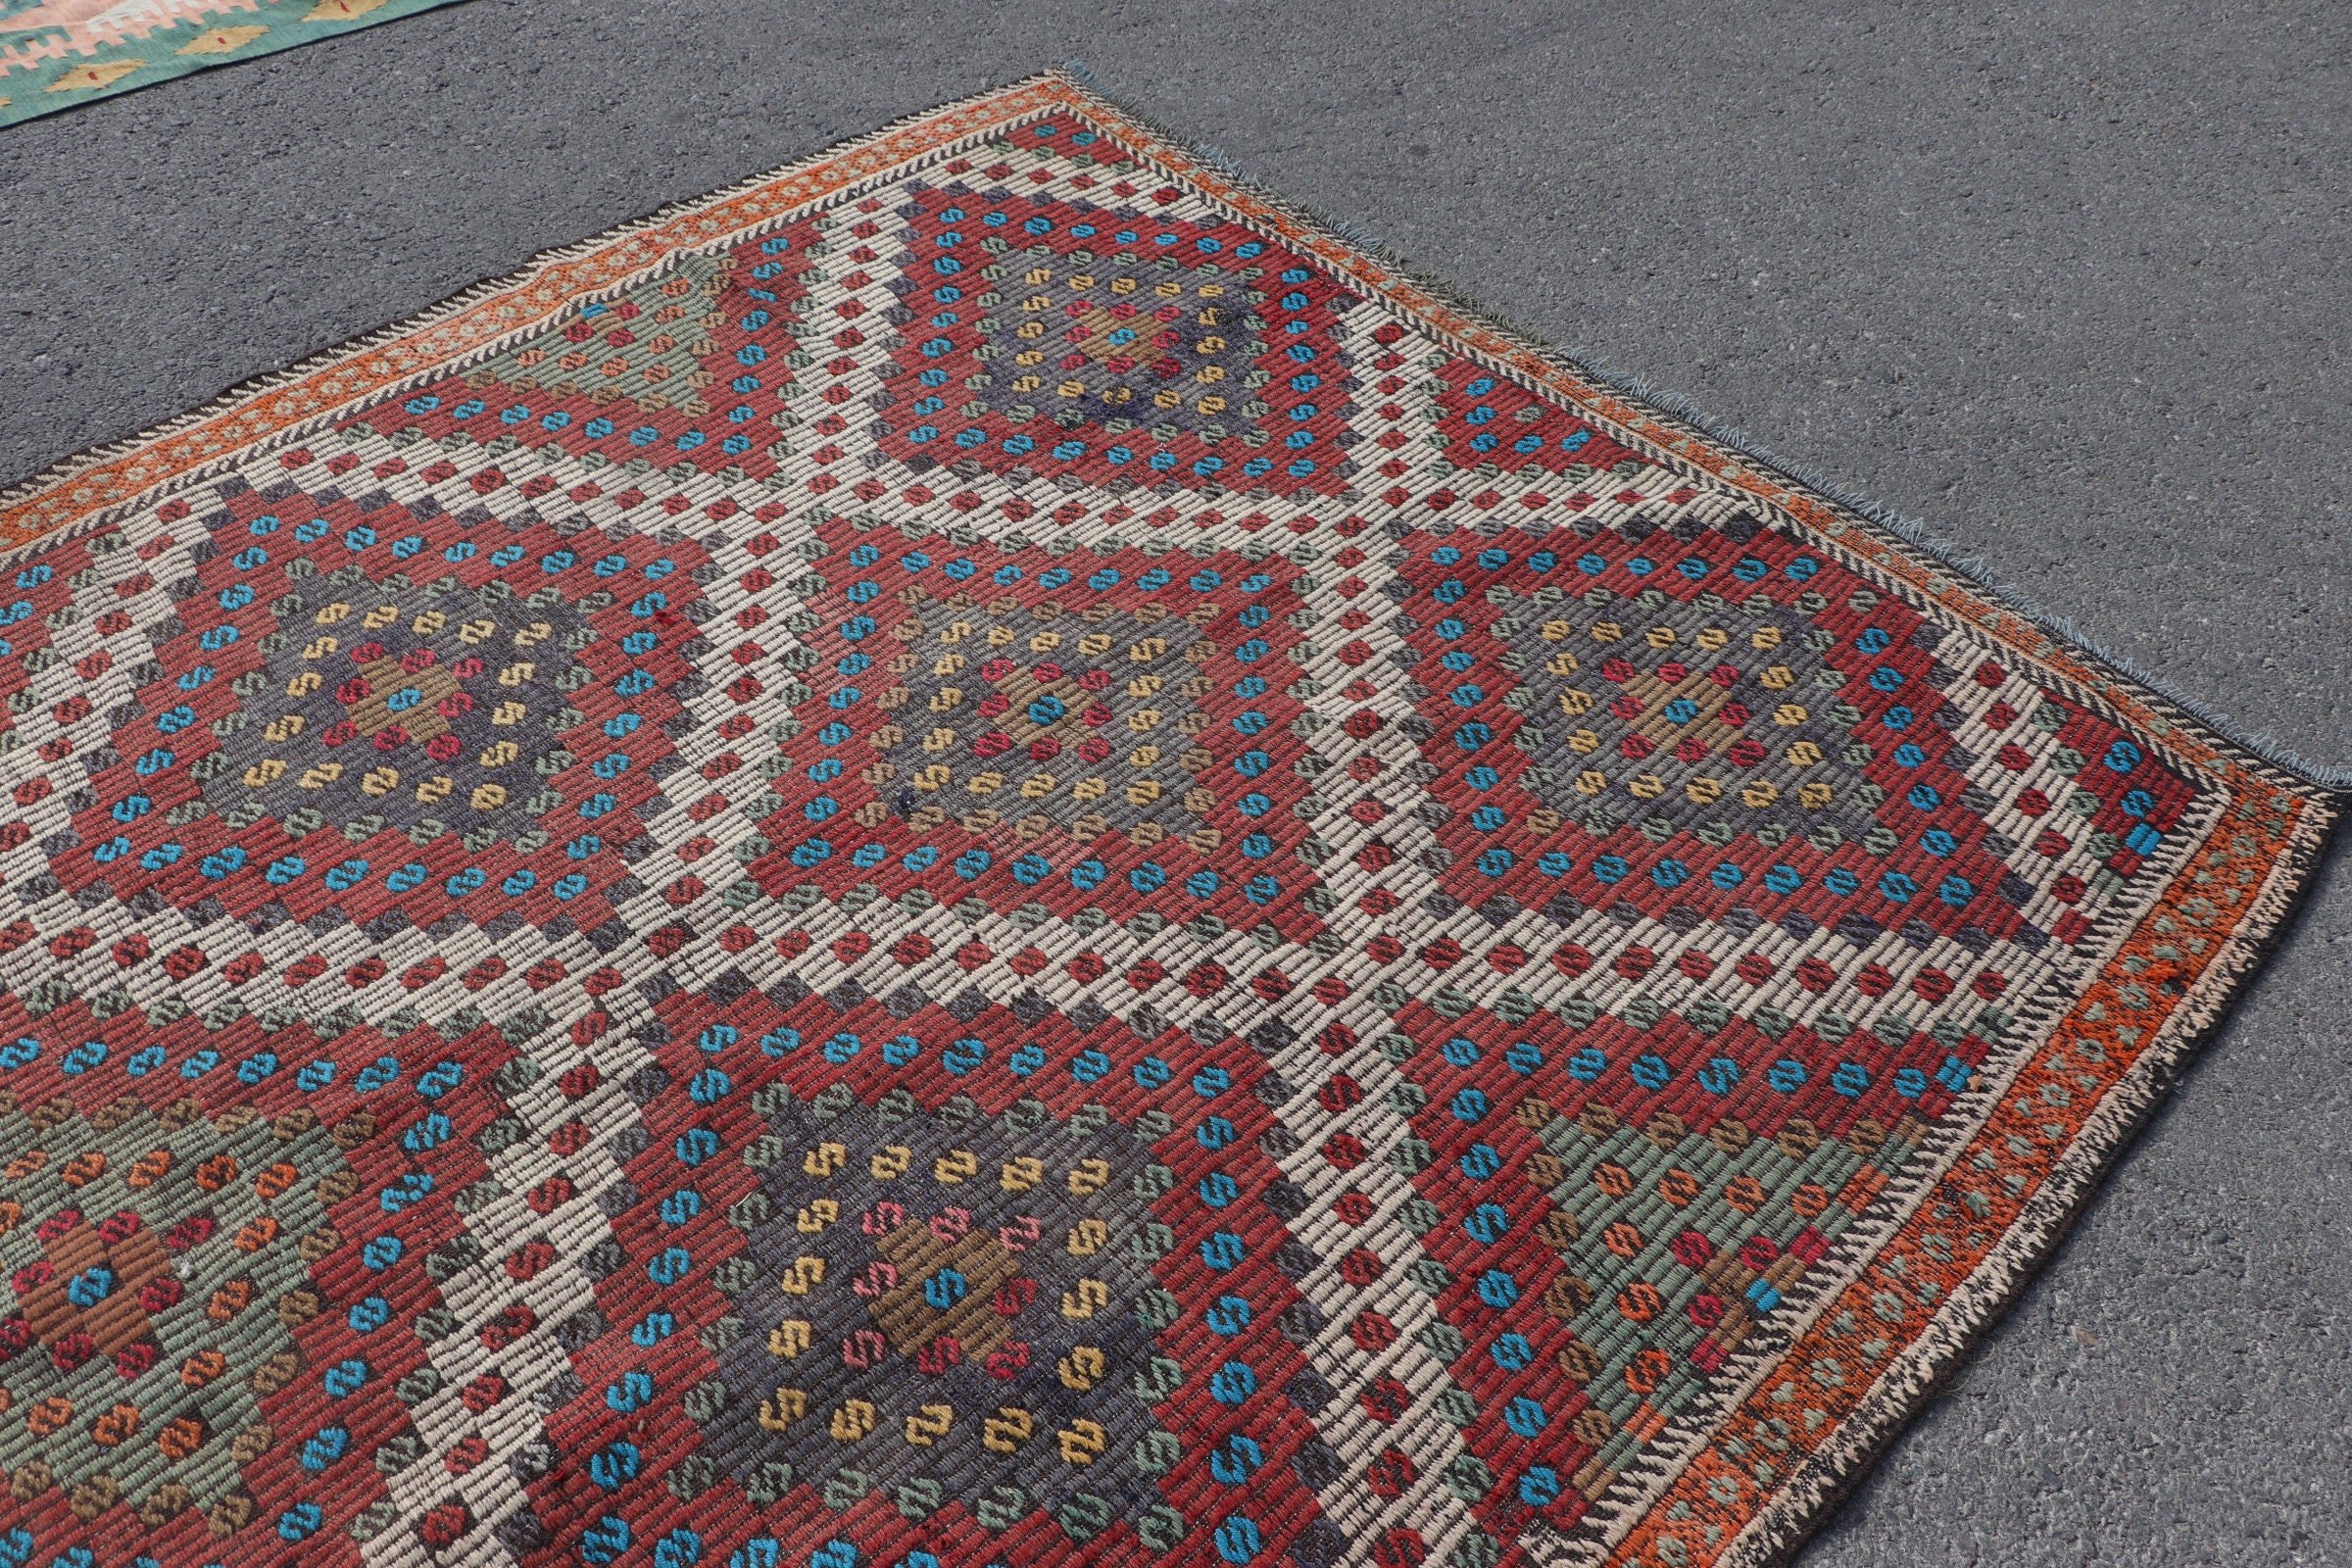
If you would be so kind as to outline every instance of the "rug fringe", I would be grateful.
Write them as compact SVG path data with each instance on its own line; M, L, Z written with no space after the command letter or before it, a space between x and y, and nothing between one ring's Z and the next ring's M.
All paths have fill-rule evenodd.
M1250 177L1220 149L1200 145L1122 99L1086 64L1074 60L1046 73L1180 148L1260 200L1344 241L1440 301L1513 334L1546 361L1641 403L1754 462L1755 466L1828 500L1967 582L1991 601L2032 622L2232 746L2306 787L2331 793L2352 792L2352 764L2315 760L2266 731L2253 730L2082 632L2071 617L2050 612L1993 576L1982 555L1965 551L1916 518L1879 504L1838 479L1779 456L1738 428L1707 414L1687 397L1581 348L1557 348L1441 279L1426 276L1391 245L1361 226L1288 199ZM542 251L513 271L483 279L417 315L274 371L246 380L200 406L132 436L82 450L0 490L0 512L66 480L214 416L241 401L416 331L514 286L541 268L607 246L615 238L760 186L778 172L768 170L696 199L672 203L592 237ZM1004 88L898 119L842 145L849 150Z
M1923 1409L1925 1398L1948 1381L2042 1272L2171 1088L2244 998L2248 982L2291 932L2342 823L2341 815L2320 819L2295 833L2292 852L2276 863L2244 914L2243 935L2233 936L2201 980L2092 1118L1976 1275L1948 1298L1929 1327L1869 1390L1833 1439L1788 1475L1772 1500L1729 1546L1716 1568L1785 1568L1813 1536L1812 1522L1855 1491L1874 1463Z
M78 450L0 488L0 514L80 474L129 455L150 444L201 424L253 398L408 337L457 316L487 299L514 290L543 269L602 252L617 240L753 192L799 166L798 159L753 173L708 193L674 201L587 236L534 252L517 267L480 279L414 314L334 346L234 383L204 402L131 435ZM919 123L1016 89L1054 78L1069 79L1066 71L1051 71L901 117L825 149L836 155L857 151ZM582 298L604 298L632 286L633 278ZM38 541L27 539L0 547L0 560ZM170 481L178 484L212 468L206 466Z
M1972 1337L2012 1298L2025 1274L2040 1262L2140 1114L2152 1103L2164 1076L2177 1069L2195 1043L2209 1034L2224 1004L2237 995L2236 982L2283 932L2293 898L2309 885L2308 868L2326 849L2322 828L2334 814L2324 806L2314 812L2295 855L2274 866L2271 879L2240 926L2248 938L2226 952L2202 987L2184 1003L2174 1035L2152 1044L2144 1058L2145 1075L2091 1123L2051 1184L2036 1198L2035 1223L2015 1225L2004 1245L2014 1244L2016 1254L1995 1254L2001 1266L1970 1276L1976 1294L1952 1300L1948 1317L1920 1342L1920 1377L1931 1379L1946 1370ZM1914 519L1881 509L1841 486L1771 457L1740 433L1707 418L1678 393L1652 387L1641 378L1607 369L1599 359L1542 350L1562 370L1612 389L1725 447L1754 458L1758 467L1829 499L1868 526L1934 560L2017 612L2141 689L2161 694L2154 706L2168 719L2176 707L2209 729L2228 729L2122 659L2095 650L2065 618L2043 615L1994 587L1976 559L1960 557ZM1917 1411L1917 1385L1902 1381L1850 1427L1851 1447L1824 1446L1818 1473L1802 1473L1781 1492L1782 1502L1794 1518L1757 1516L1771 1539L1758 1544L1758 1551L1793 1550L1819 1502L1858 1475L1859 1454ZM1448 287L1423 281L1388 248L1352 224L1306 217L1298 221L1334 235L1455 307L1490 321L1495 318ZM368 348L513 284L511 279L474 285L456 301L259 384L270 384ZM2352 768L2312 769L2273 744L2231 741L2281 773L2299 768L2302 777L2330 776L2352 784ZM1298 215L1300 210L1250 183L1216 149L1201 149L1193 155L1274 211ZM533 267L608 245L616 235L713 201L708 196L575 245L542 254ZM1081 67L1060 74L1073 88L1111 109L1112 103ZM1628 1480L1659 1474L1673 1457L1660 1450L1627 1467ZM915 116L845 146L854 147L925 116ZM639 279L668 264L674 251L631 275ZM1144 127L1151 122L1121 107L1118 114ZM730 190L753 188L770 175L762 175ZM595 297L608 297L623 284L601 289Z
M1995 575L1984 556L1937 533L1925 521L1879 503L1844 481L1804 463L1784 458L1738 427L1707 413L1687 396L1580 346L1559 347L1451 285L1423 272L1394 246L1350 220L1327 214L1276 192L1248 174L1220 148L1196 142L1111 90L1084 64L1072 61L1057 72L1064 79L1215 170L1256 198L1332 234L1448 305L1503 329L1557 366L1663 414L1799 488L1812 492L1896 539L1980 593L2172 707L2229 744L2309 787L2331 793L2352 793L2352 764L2316 760L2267 731L2249 727L2085 633L2071 616L2050 612Z

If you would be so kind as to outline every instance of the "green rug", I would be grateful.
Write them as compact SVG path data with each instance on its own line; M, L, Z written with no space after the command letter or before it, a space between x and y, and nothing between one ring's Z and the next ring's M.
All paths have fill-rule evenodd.
M0 127L206 69L298 46L451 3L447 0L0 0Z

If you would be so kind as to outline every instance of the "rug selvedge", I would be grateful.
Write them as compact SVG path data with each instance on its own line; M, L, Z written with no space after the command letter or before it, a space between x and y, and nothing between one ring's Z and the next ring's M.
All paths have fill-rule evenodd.
M0 127L219 65L235 63L406 17L451 0L0 0Z
M1785 1554L2035 1260L2168 1069L2240 983L2317 853L2333 806L1856 518L1478 319L1057 76L952 107L591 245L0 501L18 555L7 1010L9 1346L11 1551L198 1562L257 1539L390 1561L1040 1563L1141 1549L1170 1561L1757 1563Z

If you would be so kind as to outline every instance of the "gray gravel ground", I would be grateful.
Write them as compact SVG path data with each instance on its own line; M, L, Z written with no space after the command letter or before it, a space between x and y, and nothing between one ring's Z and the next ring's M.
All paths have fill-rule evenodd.
M2339 4L1625 3L1602 7L1466 0L1269 6L1109 0L1075 6L479 0L0 132L0 479L141 428L236 382L410 313L524 258L947 99L1078 56L1140 108L1210 143L1293 198L1354 220L1509 318L1689 394L1700 407L1982 554L2000 576L2199 701L2324 760L2352 761L2352 9ZM2352 1085L2343 1041L2352 1003L2352 875L2339 856L2269 971L2125 1161L2046 1275L1801 1558L1808 1568L2352 1565Z

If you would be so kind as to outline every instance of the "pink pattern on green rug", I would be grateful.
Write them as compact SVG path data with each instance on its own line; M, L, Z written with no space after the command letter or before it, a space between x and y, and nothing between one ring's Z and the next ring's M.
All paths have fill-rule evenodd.
M216 66L272 53L447 4L452 0L0 0L0 127Z

